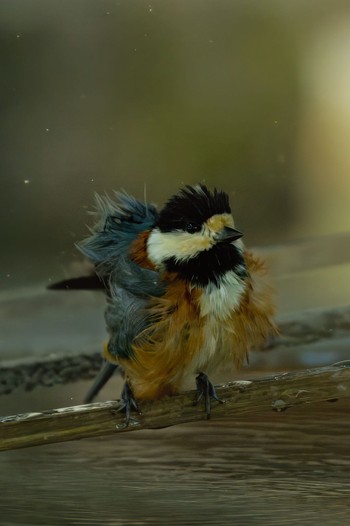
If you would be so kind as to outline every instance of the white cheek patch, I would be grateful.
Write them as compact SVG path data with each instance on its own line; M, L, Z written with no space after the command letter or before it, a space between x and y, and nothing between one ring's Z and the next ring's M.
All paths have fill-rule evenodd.
M157 266L161 265L165 260L173 257L178 261L184 261L194 257L200 252L204 250L209 250L213 244L213 240L207 233L202 231L197 233L192 234L182 231L162 232L158 229L154 229L150 234L147 243L147 254L151 262Z

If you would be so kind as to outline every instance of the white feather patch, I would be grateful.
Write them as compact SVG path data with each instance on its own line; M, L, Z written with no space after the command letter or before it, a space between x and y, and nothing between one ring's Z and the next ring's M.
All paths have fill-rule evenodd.
M201 317L211 315L222 320L229 316L239 305L243 293L245 289L245 284L243 280L238 277L234 271L229 271L220 278L220 283L218 287L212 284L210 284L204 288L199 301Z
M194 373L203 372L210 372L214 371L224 363L230 362L227 357L231 351L231 346L229 334L233 330L231 323L225 323L225 319L231 316L234 311L238 308L246 286L243 280L238 277L233 271L229 271L221 278L219 288L211 285L204 288L199 300L200 312L202 317L206 317L205 322L204 329L203 347L193 360L191 369Z

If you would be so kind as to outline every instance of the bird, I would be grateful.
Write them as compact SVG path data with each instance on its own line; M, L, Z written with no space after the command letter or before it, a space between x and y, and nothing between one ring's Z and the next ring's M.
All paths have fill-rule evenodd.
M210 418L213 400L222 403L210 378L220 368L238 370L249 357L250 349L258 348L272 335L276 334L274 292L268 280L265 263L244 246L241 231L236 228L227 193L215 188L211 191L205 184L183 185L159 211L155 205L138 200L124 191L115 191L112 196L95 195L97 222L90 230L90 235L76 245L81 253L93 263L95 275L88 278L93 288L104 287L107 294L105 321L109 337L104 347L104 364L84 402L90 402L118 368L125 380L121 398L128 426L132 411L140 412L139 405L142 401L159 399L180 393L187 381L195 379L196 391L195 405L203 398L206 417Z

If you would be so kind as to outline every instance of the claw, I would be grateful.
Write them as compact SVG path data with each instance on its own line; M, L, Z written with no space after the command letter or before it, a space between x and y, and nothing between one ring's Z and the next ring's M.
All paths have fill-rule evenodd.
M128 427L130 423L131 419L131 411L134 410L139 414L142 414L135 399L131 388L128 382L125 382L121 395L121 401L119 409L115 412L125 411L126 418L125 423L126 427Z
M220 399L217 395L214 385L210 381L207 375L203 373L199 373L197 377L196 376L197 395L194 402L194 405L197 405L204 395L204 399L205 411L208 419L210 419L211 411L211 399L213 399L220 403L224 403L224 401Z

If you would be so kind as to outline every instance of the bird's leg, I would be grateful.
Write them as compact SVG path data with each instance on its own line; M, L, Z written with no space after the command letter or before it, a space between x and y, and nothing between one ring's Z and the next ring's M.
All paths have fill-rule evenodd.
M211 411L211 398L217 401L220 403L224 403L224 401L220 399L217 395L214 385L210 381L208 377L205 373L199 373L197 377L196 376L197 395L194 402L194 405L197 405L204 395L205 411L207 415L207 419L210 419Z
M137 403L135 399L131 388L128 382L126 381L123 388L121 395L121 407L117 411L125 411L126 417L125 423L127 427L130 423L131 417L131 411L134 410L139 414L141 414Z

